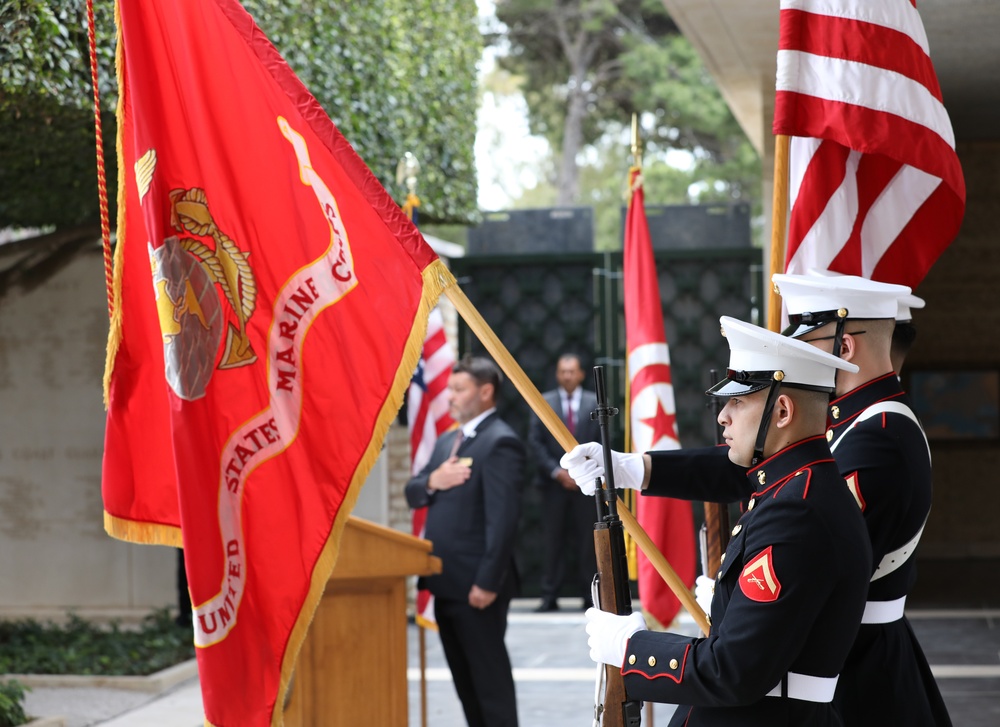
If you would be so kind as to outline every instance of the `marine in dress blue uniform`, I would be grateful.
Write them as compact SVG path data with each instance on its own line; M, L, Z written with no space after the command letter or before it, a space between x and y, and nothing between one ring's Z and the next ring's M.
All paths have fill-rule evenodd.
M888 352L895 321L911 317L899 311L923 305L906 286L890 285L852 276L774 275L774 281L785 303L791 324L786 333L827 348L834 339L832 351L862 362L862 369L853 377L837 377L836 397L830 402L828 438L839 469L861 506L872 547L874 568L863 622L839 681L836 700L846 724L864 727L903 725L915 727L944 727L952 725L948 712L921 648L904 613L905 599L916 581L915 551L930 511L932 495L931 460L927 440L894 371ZM852 353L862 347L870 348L859 356ZM884 330L881 336L874 334L880 325Z
M859 507L840 476L824 433L824 392L832 391L836 369L858 369L805 344L730 318L721 319L731 350L729 375L708 393L730 399L720 415L735 464L713 454L691 471L716 466L715 476L701 477L676 486L674 467L660 467L665 460L656 453L633 455L613 454L617 482L634 487L646 485L644 495L706 497L699 484L722 487L728 496L746 497L745 509L735 525L716 581L709 636L701 638L645 630L631 617L588 611L591 655L612 664L619 656L616 644L623 639L620 664L629 698L679 704L671 725L842 725L832 702L838 676L860 624L871 567L871 552ZM604 469L592 445L579 445L562 460L584 491ZM742 406L754 406L751 425L738 428L736 410ZM742 468L739 487L731 475ZM788 423L793 415L797 423L793 430Z

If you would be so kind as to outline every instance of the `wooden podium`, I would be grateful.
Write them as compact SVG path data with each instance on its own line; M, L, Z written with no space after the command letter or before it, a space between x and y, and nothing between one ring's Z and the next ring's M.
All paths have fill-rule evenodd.
M356 517L350 517L342 537L339 556L302 647L289 694L284 721L286 727L326 727L368 725L407 727L408 722L406 576L441 573L441 559L431 555L431 543Z

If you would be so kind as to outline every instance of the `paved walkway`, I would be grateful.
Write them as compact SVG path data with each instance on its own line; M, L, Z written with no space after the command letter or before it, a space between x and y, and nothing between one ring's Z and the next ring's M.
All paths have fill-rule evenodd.
M515 601L510 618L507 641L515 673L521 727L591 727L595 666L588 657L582 611L569 609L576 601L563 601L564 611L536 615L531 610L535 601ZM938 679L956 727L994 727L1000 723L1000 610L978 609L934 611L912 611L908 613ZM30 714L65 717L64 727L201 727L203 716L198 682L196 677L158 696L115 689L36 689L28 695L27 707ZM427 724L431 727L461 727L465 724L436 633L426 634L427 685ZM421 710L417 627L409 627L409 726L421 726ZM643 727L665 727L674 708L667 705L654 705L652 719L644 712ZM690 620L682 620L678 629L693 634L697 629Z

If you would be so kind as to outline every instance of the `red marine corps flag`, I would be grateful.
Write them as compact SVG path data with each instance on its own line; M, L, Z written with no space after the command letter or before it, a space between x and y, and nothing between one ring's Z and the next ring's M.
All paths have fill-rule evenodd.
M954 135L930 58L927 38L914 0L781 0L774 134L792 136L788 163L790 216L785 271L804 274L811 267L916 287L959 230L965 207L965 183L955 148Z
M120 0L118 31L120 193L112 320L106 378L108 410L102 484L107 532L133 542L184 545L206 722L223 727L278 725L299 648L337 557L340 535L418 362L428 312L451 276L236 0Z
M407 403L407 414L410 436L411 474L415 475L421 471L430 459L437 438L456 423L450 415L447 386L451 370L456 362L456 357L446 338L442 316L439 308L434 308L430 313L422 355L410 385ZM416 598L416 619L419 625L429 628L436 628L433 606L433 595L427 589L419 589ZM423 539L427 511L426 507L414 509L412 517L412 534Z
M641 170L635 166L630 172L631 200L627 212L624 243L624 298L628 371L630 386L630 429L634 452L679 448L668 346L666 340L656 268L644 206ZM656 497L638 497L637 502L637 520L668 560L682 581L690 588L695 581L695 538L691 505L688 501ZM680 603L641 550L638 556L638 587L643 609L666 627L680 610Z

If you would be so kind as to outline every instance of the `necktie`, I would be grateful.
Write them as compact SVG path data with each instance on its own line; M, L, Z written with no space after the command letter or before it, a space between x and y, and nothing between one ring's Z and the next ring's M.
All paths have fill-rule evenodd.
M572 400L567 396L566 403L566 417L565 417L567 428L571 434L575 434L575 422L573 413Z
M459 428L456 433L456 434L449 457L454 457L464 438L464 433L462 428Z

